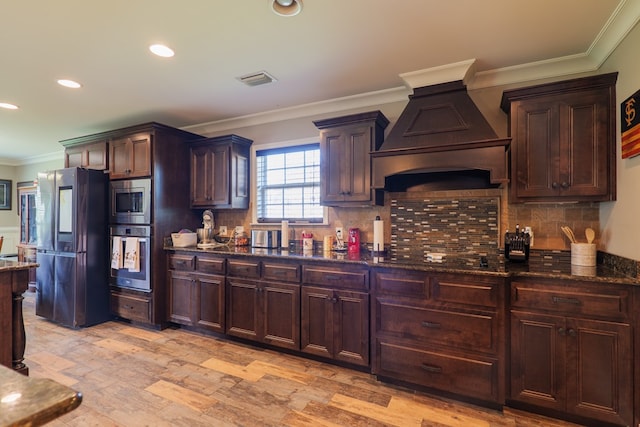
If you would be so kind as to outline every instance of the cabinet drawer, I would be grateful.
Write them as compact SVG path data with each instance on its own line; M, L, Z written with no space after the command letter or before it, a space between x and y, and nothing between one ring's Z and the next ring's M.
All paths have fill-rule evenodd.
M192 255L174 254L169 255L169 269L188 271L192 271L195 269L196 257Z
M629 291L618 288L605 289L611 285L603 285L601 289L595 289L589 286L585 287L579 286L569 288L560 286L543 285L515 282L512 285L512 306L517 307L558 312L564 315L576 314L600 316L618 318L626 318L629 314Z
M328 267L303 266L303 282L309 284L344 289L350 289L368 291L368 271L364 270L359 271L355 270L351 271Z
M431 279L427 274L418 274L406 272L393 271L395 272L375 272L375 287L378 294L389 294L424 299L428 299L430 291L429 287Z
M381 341L378 345L379 357L379 370L378 375L394 378L450 392L488 401L498 401L498 362L494 359L487 359L483 360L453 355L438 351L428 351Z
M111 292L110 304L111 308L111 312L118 316L126 319L148 323L151 323L151 303L150 299L139 297L132 295L127 295L115 292Z
M294 283L299 283L301 279L301 269L300 265L286 264L280 264L265 262L263 262L263 278L271 280L291 282Z
M432 297L434 301L446 303L454 303L475 305L491 307L497 307L498 303L498 285L494 283L483 282L481 278L464 277L460 278L452 276L443 276L432 279Z
M196 266L196 271L200 273L207 274L225 274L225 259L221 258L210 258L198 256Z
M475 314L400 305L390 301L378 300L379 325L377 327L379 333L390 333L400 337L437 343L476 350L495 351L498 324L494 313Z
M227 275L245 278L260 278L260 262L242 261L232 260L228 260L227 265Z

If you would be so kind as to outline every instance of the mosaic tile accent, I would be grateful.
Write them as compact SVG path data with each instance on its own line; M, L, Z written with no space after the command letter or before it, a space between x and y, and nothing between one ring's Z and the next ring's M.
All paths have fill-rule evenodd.
M495 253L499 245L499 213L500 199L495 197L479 198L431 198L427 197L409 198L396 198L390 199L391 239L389 251L391 260L425 262L429 252L437 252L475 257Z

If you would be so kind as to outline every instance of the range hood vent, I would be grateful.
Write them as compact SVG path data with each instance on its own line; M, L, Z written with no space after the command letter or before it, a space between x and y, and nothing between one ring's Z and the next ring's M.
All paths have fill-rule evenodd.
M387 177L402 174L422 174L476 170L488 172L492 184L501 185L508 182L507 151L511 139L500 139L469 96L462 80L416 88L403 112L378 151L372 152L373 189L384 189Z

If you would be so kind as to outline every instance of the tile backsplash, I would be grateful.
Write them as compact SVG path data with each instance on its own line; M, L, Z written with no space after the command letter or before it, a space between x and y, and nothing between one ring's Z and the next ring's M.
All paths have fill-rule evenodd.
M389 254L392 260L426 260L428 252L436 252L448 254L479 256L496 253L499 246L500 226L500 197L454 197L456 196L439 197L432 194L404 194L398 193L390 197L391 242L389 248Z

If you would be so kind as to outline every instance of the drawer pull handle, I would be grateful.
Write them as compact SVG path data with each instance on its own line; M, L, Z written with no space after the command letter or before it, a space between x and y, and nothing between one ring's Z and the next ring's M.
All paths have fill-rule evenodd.
M129 310L133 309L133 306L127 305L123 305L123 308Z
M581 301L579 299L575 298L561 297L553 296L552 299L554 304L560 304L558 303L566 304L581 305Z
M436 366L425 364L423 363L421 367L422 367L422 369L430 373L442 373L442 368L438 366Z
M427 328L436 329L440 329L442 324L435 322L422 321L421 324L423 327Z
M325 276L326 280L331 281L336 281L340 280L340 276L332 275L327 275Z
M176 263L176 265L182 266L186 266L186 261L182 260L174 262Z
M279 276L283 276L287 274L287 272L282 270L274 270L276 271L272 271L272 274Z

